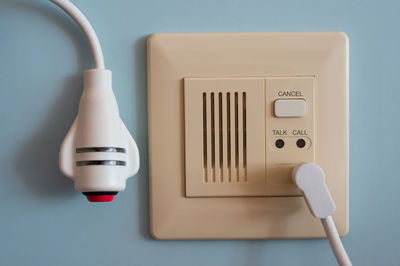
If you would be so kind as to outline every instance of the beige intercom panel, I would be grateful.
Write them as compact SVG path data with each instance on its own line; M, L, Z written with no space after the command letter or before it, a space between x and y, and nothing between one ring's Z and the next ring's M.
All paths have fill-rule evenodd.
M324 237L323 230L318 220L311 216L300 192L292 182L291 171L298 163L315 162L323 168L327 177L327 183L337 206L334 218L340 234L345 235L348 230L348 39L343 33L333 32L329 33L227 33L197 34L155 34L150 37L148 43L150 182L151 232L154 237L160 239L188 239L285 238Z
M301 194L292 182L291 171L297 164L304 162L314 162L314 119L313 110L314 76L307 77L298 77L216 78L184 78L184 87L185 139L190 141L185 141L185 168L186 196L190 197L203 196L296 196Z

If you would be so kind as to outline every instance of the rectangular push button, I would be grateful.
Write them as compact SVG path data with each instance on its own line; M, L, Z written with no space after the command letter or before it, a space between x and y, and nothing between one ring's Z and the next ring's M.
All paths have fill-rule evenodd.
M275 101L274 106L274 112L276 117L301 117L305 116L306 112L306 104L305 100L301 99L279 99Z

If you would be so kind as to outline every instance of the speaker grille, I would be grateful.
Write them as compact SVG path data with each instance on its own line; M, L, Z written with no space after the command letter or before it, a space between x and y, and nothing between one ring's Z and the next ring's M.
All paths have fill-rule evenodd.
M205 183L226 182L247 182L247 155L246 102L246 92L203 92L202 96L203 132L203 178Z
M186 196L191 197L261 195L265 190L265 108L264 79L232 78L185 78L184 83L185 147L185 176Z

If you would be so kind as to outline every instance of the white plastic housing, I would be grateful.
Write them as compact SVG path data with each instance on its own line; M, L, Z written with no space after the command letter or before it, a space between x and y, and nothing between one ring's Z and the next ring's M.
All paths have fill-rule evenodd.
M292 173L293 181L300 189L303 193L308 206L310 210L314 216L321 219L326 218L330 215L332 215L336 208L336 207L328 188L325 182L326 179L325 174L322 169L317 165L313 163L305 163L299 165L293 169Z
M80 192L84 192L121 191L125 189L125 183L126 179L136 174L139 168L139 154L137 145L124 124L120 118L117 103L112 90L112 75L110 70L100 69L92 69L84 72L84 86L83 93L80 100L78 114L61 145L59 161L60 170L65 175L73 179L75 184L75 189Z

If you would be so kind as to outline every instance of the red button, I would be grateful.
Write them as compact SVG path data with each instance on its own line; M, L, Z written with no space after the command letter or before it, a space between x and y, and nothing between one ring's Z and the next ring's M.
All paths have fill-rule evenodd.
M88 201L93 202L110 202L114 199L114 195L86 195L86 196L88 200Z

